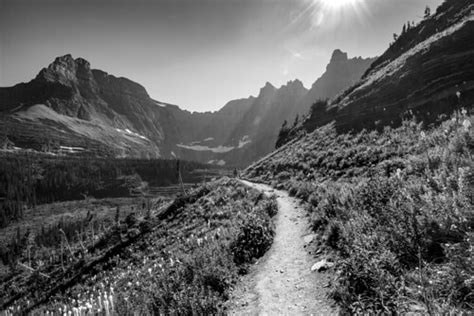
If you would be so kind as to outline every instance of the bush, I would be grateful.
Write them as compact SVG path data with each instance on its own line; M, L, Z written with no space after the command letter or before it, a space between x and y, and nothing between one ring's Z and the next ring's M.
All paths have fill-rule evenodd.
M268 217L262 219L262 216L254 215L245 220L245 221L240 228L236 239L231 243L230 247L235 263L240 265L246 263L250 263L253 259L260 258L270 248L273 238L273 234L272 223Z

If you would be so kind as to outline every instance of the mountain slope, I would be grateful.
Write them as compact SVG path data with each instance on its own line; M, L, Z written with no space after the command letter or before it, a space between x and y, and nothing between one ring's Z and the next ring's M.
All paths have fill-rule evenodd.
M381 127L387 125L397 126L407 114L412 114L428 123L435 122L440 114L449 114L456 106L471 107L474 101L474 44L472 40L474 32L474 4L468 0L450 0L439 7L436 13L401 35L397 41L376 61L357 84L330 103L329 107L318 107L304 124L304 128L309 131L335 120L337 129L341 131L356 129ZM457 91L461 93L460 101L456 96Z
M101 71L91 70L89 63L81 58L73 59L70 54L58 58L46 68L42 69L36 77L28 83L0 89L0 95L2 116L9 131L9 136L15 144L37 149L48 139L58 141L62 146L95 147L103 154L115 156L161 157L171 145L166 141L162 126L166 126L167 112L150 98L143 87L125 78L117 78ZM40 135L35 135L34 130L41 130ZM94 130L92 134L86 133Z

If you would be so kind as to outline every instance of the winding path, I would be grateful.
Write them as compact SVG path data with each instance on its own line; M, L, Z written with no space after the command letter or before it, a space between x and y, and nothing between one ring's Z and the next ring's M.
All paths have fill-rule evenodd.
M230 301L229 314L234 315L337 315L337 311L327 298L327 285L331 276L325 273L311 272L311 266L317 261L306 248L308 240L309 226L305 210L301 207L296 199L289 197L288 193L276 190L266 185L254 183L241 180L246 185L257 189L268 195L276 194L279 209L275 222L275 237L272 247L262 259L253 267L251 272L243 278L240 286L235 289Z

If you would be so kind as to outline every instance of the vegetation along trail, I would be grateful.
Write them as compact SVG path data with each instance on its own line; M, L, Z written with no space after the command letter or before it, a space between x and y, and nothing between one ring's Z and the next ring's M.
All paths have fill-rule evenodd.
M242 287L235 289L229 314L242 315L240 314L279 315L334 315L338 313L327 298L327 286L330 276L325 273L312 272L311 267L316 261L306 248L311 238L308 234L309 226L305 211L299 204L298 200L290 197L287 192L275 190L269 186L245 181L241 181L247 185L257 189L268 195L276 194L279 210L276 218L275 237L272 247L267 253L255 266L251 272L242 283Z

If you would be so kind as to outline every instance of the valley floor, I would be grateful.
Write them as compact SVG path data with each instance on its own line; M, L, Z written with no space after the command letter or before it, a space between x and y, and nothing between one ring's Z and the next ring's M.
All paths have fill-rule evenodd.
M317 260L309 251L311 238L308 220L304 209L300 205L297 199L290 197L287 192L274 190L269 186L245 181L241 181L246 185L259 190L268 195L276 194L278 205L278 213L275 220L275 235L272 247L262 259L255 265L254 270L244 277L240 286L235 291L231 301L229 314L240 315L258 314L263 315L336 315L337 311L327 297L328 283L332 276L328 273L311 272L311 267Z

